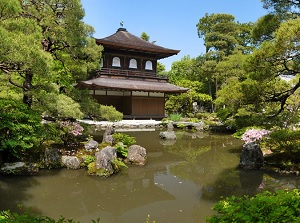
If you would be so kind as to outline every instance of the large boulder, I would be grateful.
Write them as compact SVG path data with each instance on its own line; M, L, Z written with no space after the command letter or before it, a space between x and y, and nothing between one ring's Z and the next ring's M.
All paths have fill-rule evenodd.
M264 161L263 154L259 145L253 142L251 142L243 145L243 149L240 156L240 162L239 166L244 169L258 169L262 167L264 163Z
M114 168L113 162L114 159L117 159L117 153L116 148L108 146L95 154L96 158L96 165L95 163L96 169L97 169L95 174L101 176L109 176L118 171Z
M89 151L96 150L98 147L99 143L96 141L92 139L88 141L84 146L86 151L91 152Z
M44 155L41 159L41 164L42 168L46 168L50 169L55 168L61 168L61 156L58 149L54 147L50 147L45 149Z
M4 163L2 167L0 169L0 174L5 175L35 175L38 173L39 169L37 164L35 163L16 162L12 163Z
M64 166L65 166L69 169L79 169L81 165L81 161L78 157L74 156L68 156L64 155L66 156L62 156L61 160Z
M125 161L132 163L132 164L141 165L145 165L147 161L147 155L146 150L145 148L138 145L131 145L128 149L128 153L127 160Z

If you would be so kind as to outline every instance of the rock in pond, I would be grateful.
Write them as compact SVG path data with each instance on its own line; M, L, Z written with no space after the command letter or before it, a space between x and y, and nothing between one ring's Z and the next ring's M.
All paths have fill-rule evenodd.
M264 160L262 151L259 145L253 142L250 142L243 145L243 149L240 156L240 162L239 166L244 169L258 169L262 167L264 163Z
M108 146L95 154L96 158L96 162L95 165L96 169L94 174L100 176L109 176L118 171L118 170L115 169L113 163L112 163L114 159L117 159L117 155L116 148Z
M16 162L12 163L4 163L0 170L0 174L5 175L35 175L38 173L39 169L37 164L35 163Z
M46 168L50 169L55 168L61 168L61 156L57 148L52 148L50 147L45 149L44 155L41 159L41 168Z
M112 135L115 131L110 125L105 131L103 135L103 139L102 142L107 143L109 143L111 145L115 144L115 141L113 137L112 136Z
M147 155L146 150L145 148L138 145L131 145L128 149L128 154L127 159L126 161L133 164L140 165L145 165L147 161Z
M159 134L159 138L164 139L174 139L172 140L176 139L176 135L174 131L167 131L163 132L160 132Z
M69 169L79 169L81 164L81 162L79 158L75 156L62 156L61 160L62 160L63 165L67 167Z

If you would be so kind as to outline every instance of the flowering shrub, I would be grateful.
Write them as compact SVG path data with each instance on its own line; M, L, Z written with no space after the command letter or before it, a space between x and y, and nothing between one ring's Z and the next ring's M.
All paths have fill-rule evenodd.
M269 130L263 129L257 129L251 128L253 129L246 130L244 134L242 135L241 139L246 143L252 142L259 143L265 135L266 137L270 132Z
M71 135L76 136L81 135L84 129L81 125L75 122L66 121L62 121L61 123L60 121L60 128L66 133L73 134Z
M75 141L75 137L81 135L84 129L79 123L67 121L61 121L60 124L60 128L62 132L61 137L61 138L64 142L66 144L72 143L72 141Z

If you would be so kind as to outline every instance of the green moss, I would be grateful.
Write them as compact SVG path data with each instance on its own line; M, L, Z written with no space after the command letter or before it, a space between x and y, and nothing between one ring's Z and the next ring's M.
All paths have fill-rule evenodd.
M108 171L103 168L97 169L96 164L96 162L90 162L92 163L88 164L88 173L89 175L93 175L107 177L113 174L115 172L113 171Z
M82 162L81 166L84 166L82 167L87 166L88 166L88 165L96 160L96 157L94 156L89 155L85 155L82 157L84 161Z

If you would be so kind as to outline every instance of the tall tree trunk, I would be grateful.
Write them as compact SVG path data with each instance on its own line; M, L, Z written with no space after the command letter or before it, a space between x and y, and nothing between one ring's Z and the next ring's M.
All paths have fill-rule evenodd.
M32 104L32 96L30 91L31 91L33 86L32 85L32 81L33 75L30 71L26 71L25 75L25 79L23 83L23 103L27 104L30 108Z

